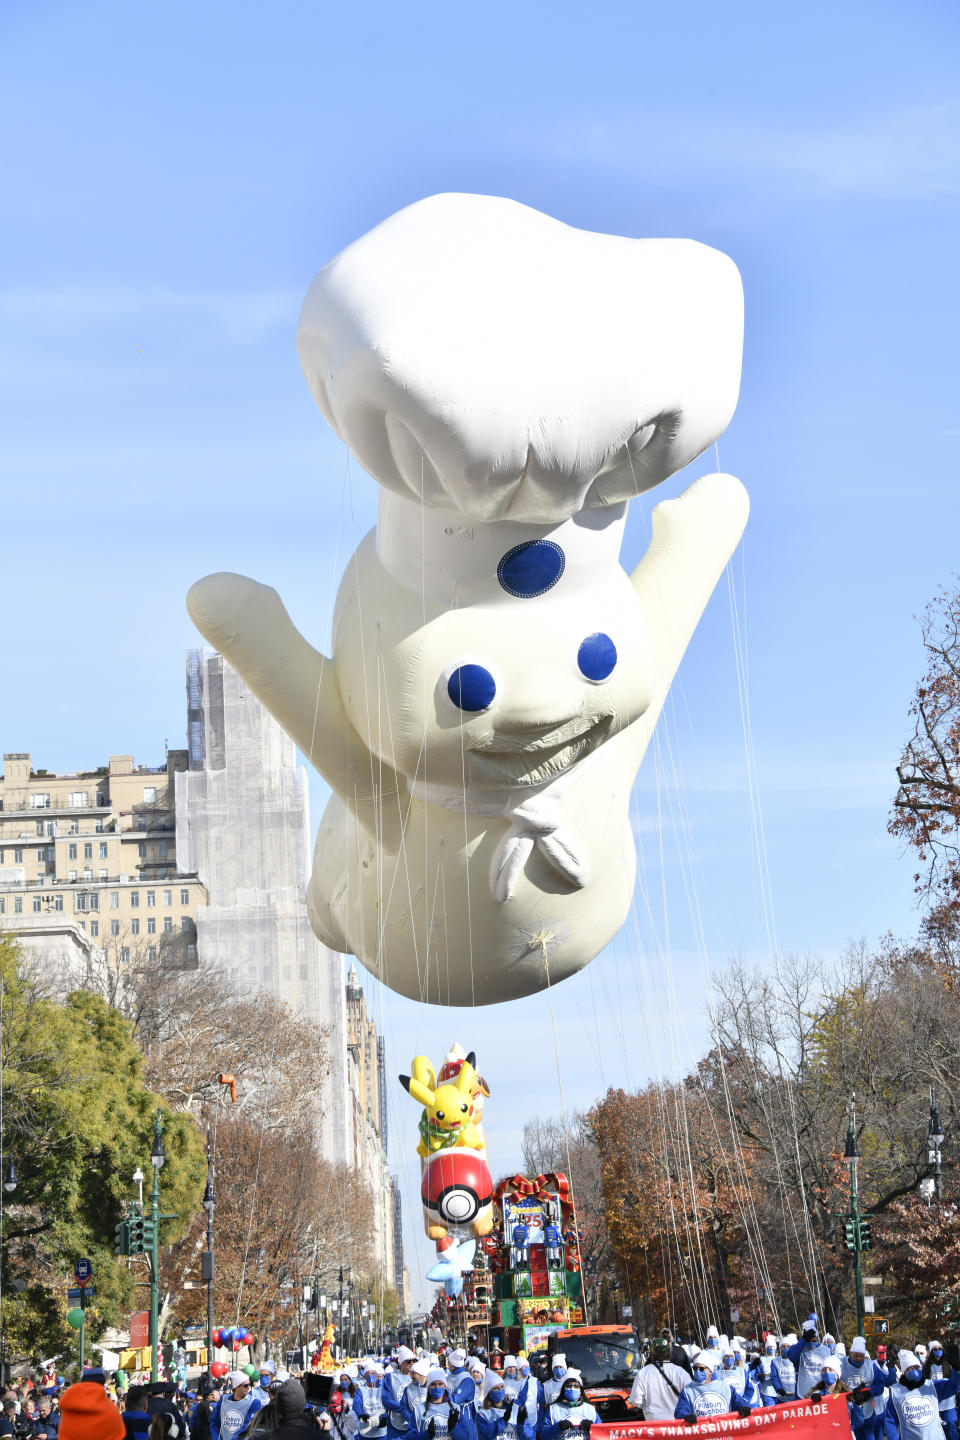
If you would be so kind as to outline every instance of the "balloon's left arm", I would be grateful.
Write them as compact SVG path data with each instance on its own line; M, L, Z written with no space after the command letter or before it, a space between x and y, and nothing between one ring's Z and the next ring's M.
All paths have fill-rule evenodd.
M675 499L663 502L652 511L652 536L650 545L631 578L647 617L654 653L656 678L650 708L629 728L642 757L684 652L714 589L743 534L749 512L749 498L741 482L731 475L716 473L702 477Z

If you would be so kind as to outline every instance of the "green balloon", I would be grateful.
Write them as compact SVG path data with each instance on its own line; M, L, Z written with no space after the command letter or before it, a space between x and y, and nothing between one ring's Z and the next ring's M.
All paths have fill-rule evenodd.
M76 1307L69 1310L66 1317L68 1323L73 1329L77 1330L81 1329L84 1324L85 1318L85 1313L83 1309Z
M258 1368L251 1364L244 1367L244 1372L251 1380L258 1376L259 1372Z

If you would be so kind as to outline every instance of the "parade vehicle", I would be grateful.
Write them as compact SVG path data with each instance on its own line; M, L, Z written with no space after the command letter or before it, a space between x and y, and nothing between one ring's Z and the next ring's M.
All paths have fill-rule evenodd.
M602 1422L618 1420L630 1417L627 1401L640 1364L641 1350L637 1334L631 1326L621 1325L580 1326L556 1330L549 1338L547 1372L554 1353L565 1355L567 1367L581 1371L586 1399L595 1406Z

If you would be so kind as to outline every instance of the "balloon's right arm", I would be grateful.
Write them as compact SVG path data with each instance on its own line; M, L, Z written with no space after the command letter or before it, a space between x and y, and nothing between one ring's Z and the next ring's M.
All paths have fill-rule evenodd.
M239 575L221 571L194 583L187 596L187 607L194 624L207 641L223 655L337 794L353 806L373 796L378 770L372 765L370 754L344 712L332 661L314 648L298 633L275 589Z

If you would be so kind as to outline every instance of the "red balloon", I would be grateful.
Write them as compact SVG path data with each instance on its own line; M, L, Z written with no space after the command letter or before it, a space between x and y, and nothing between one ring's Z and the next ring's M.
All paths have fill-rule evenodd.
M234 1352L240 1351L243 1347L243 1342L238 1339L235 1339L232 1348Z
M219 1327L212 1331L212 1341L214 1346L218 1347L222 1345L222 1333Z
M210 1373L215 1378L222 1378L229 1373L229 1365L225 1362L219 1361L213 1363L210 1367Z

